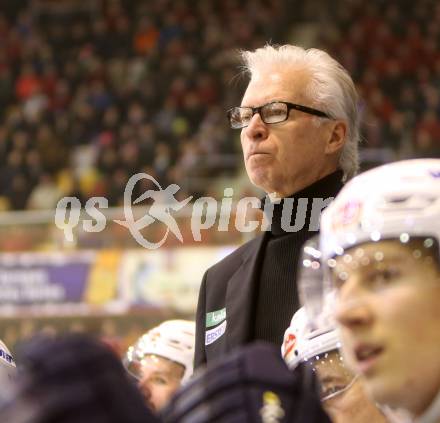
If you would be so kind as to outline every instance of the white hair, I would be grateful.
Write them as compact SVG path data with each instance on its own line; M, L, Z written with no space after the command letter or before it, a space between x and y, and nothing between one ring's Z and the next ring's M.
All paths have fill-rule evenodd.
M241 52L245 70L249 73L251 78L258 73L274 67L300 67L309 71L311 77L310 82L305 89L305 93L312 102L314 107L318 107L332 118L343 120L347 125L347 138L340 157L339 164L344 173L345 182L356 174L359 166L358 162L359 124L358 95L353 81L344 67L323 50L313 48L309 49L291 45L275 46L267 45L254 51L245 51Z

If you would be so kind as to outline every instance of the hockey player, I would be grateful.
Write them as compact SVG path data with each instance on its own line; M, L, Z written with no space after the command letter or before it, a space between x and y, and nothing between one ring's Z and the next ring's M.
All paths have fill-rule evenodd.
M171 320L164 322L141 336L135 344L129 348L123 361L124 365L130 374L136 378L138 385L151 409L156 412L160 411L179 387L187 381L192 374L193 369L195 334L195 322L180 320Z
M360 374L368 392L378 403L405 409L419 422L440 423L440 286L439 244L440 234L440 159L419 159L394 163L370 170L349 182L321 218L321 244L324 262L328 270L330 291L334 298L335 316L340 324L344 355L351 368Z
M294 370L300 363L304 363L312 369L319 381L321 401L325 410L331 418L333 423L367 423L406 422L405 417L386 408L381 410L369 397L365 391L362 380L348 368L344 359L340 352L341 345L338 332L334 323L328 320L321 323L320 327L313 327L303 307L294 314L291 324L285 333L282 348L282 354L290 369Z

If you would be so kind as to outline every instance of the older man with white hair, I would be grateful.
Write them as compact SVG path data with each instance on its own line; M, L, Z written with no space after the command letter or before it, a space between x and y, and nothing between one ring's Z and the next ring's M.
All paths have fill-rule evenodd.
M245 66L251 78L240 105L229 110L228 117L231 129L240 129L245 168L252 183L267 193L264 207L271 225L269 230L244 245L207 271L201 284L196 321L196 342L195 365L198 366L239 346L255 340L265 340L279 345L292 316L299 306L296 284L296 265L302 244L318 231L319 213L341 189L344 181L355 175L358 166L357 153L359 134L357 95L352 79L344 68L324 51L287 45L279 47L269 46L241 53Z

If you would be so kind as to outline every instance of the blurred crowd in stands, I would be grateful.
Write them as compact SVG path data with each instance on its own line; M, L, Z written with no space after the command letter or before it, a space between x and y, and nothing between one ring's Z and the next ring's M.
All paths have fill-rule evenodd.
M349 71L356 81L362 99L365 105L363 130L364 146L372 148L379 147L389 147L405 157L440 157L440 5L437 1L425 0L418 2L400 1L375 1L366 3L354 2L339 1L329 13L327 29L323 33L322 44L334 54Z
M91 196L106 196L110 206L122 205L125 182L136 172L147 172L164 187L171 183L179 183L181 197L206 195L213 186L208 182L223 175L235 175L242 167L238 134L228 129L224 111L239 102L245 80L239 76L237 49L255 49L268 42L301 44L301 40L292 39L292 30L307 23L314 28L316 46L327 50L346 66L357 84L362 97L364 160L377 162L406 157L440 156L440 4L434 0L421 0L417 2L374 0L366 3L359 0L328 2L302 2L278 0L149 1L117 0L79 2L42 0L16 2L8 0L0 13L0 210L54 209L61 196L76 196L83 202ZM141 194L146 185L137 187Z

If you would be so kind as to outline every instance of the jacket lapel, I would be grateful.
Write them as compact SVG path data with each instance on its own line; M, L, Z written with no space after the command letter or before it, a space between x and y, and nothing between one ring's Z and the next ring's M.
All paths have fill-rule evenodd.
M248 341L251 335L255 303L254 299L255 297L259 271L262 255L268 234L265 232L264 234L255 239L248 250L243 255L241 265L233 275L228 283L226 295L226 308L227 322L226 338L229 350Z

